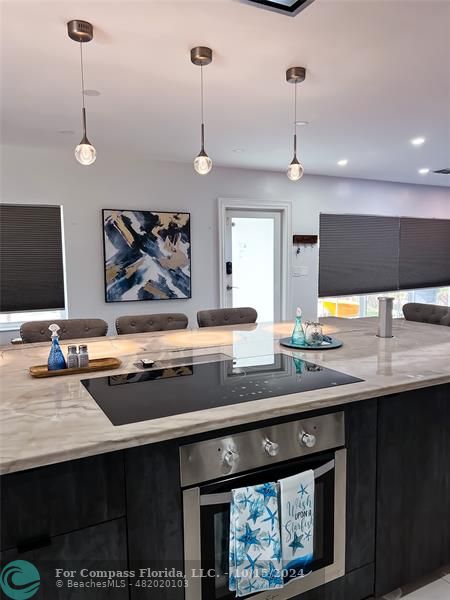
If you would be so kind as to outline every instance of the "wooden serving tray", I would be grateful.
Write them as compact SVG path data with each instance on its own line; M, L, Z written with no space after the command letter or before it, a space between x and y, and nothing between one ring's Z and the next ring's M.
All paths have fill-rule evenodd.
M48 370L48 365L43 365L33 366L29 368L29 372L32 377L38 378L42 378L60 376L75 374L86 373L104 370L115 369L121 366L121 362L118 358L109 357L107 358L95 359L89 360L89 366L84 368L71 368L56 370Z

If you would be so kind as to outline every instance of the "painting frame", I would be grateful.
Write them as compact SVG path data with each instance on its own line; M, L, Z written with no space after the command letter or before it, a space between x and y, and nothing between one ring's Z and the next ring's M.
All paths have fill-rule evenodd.
M125 208L120 209L114 208L101 208L103 252L103 269L104 291L104 300L106 304L116 303L139 302L186 300L192 299L192 249L191 212L184 210L157 210L147 209ZM105 213L112 213L110 212L127 213L150 213L160 215L187 215L187 228L189 240L188 264L189 266L189 294L177 297L159 298L141 298L119 299L112 299L108 297L108 289L107 268L108 264L107 249L107 237L105 225Z

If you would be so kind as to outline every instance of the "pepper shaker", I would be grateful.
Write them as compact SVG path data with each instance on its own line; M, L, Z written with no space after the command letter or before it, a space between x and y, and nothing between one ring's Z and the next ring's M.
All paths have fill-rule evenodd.
M88 346L86 345L79 345L79 355L78 353L79 368L87 368L89 367L89 363Z

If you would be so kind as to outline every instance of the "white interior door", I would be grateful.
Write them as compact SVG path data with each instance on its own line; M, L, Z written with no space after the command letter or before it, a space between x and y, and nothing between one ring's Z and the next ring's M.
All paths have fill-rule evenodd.
M258 310L258 322L271 322L281 320L281 214L275 211L226 209L224 279L225 286L224 295L226 307L250 306Z

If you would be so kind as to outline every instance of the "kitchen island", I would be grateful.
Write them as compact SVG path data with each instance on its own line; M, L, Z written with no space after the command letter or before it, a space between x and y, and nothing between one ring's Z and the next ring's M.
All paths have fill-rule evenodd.
M254 325L88 339L91 358L114 356L122 360L121 368L104 375L119 375L139 371L134 364L139 358L152 358L160 368L233 358L245 365L245 359L281 353L339 371L363 380L356 383L301 392L176 415L115 427L79 381L86 375L34 380L28 374L28 366L45 363L49 345L38 344L1 348L2 393L0 465L2 476L2 562L21 556L52 567L62 559L82 563L112 563L125 571L134 565L183 566L183 518L179 453L180 446L262 427L269 427L326 414L344 413L347 443L347 507L345 575L301 595L302 600L320 598L359 600L383 593L450 562L450 536L448 518L450 507L450 328L400 321L395 322L393 339L376 338L376 321L369 319L352 320L326 319L325 332L345 341L340 350L299 352L280 347L278 340L291 334L292 323ZM83 598L164 598L184 598L184 589L128 589L85 591ZM55 589L54 579L40 590L44 598L69 598L67 588Z

